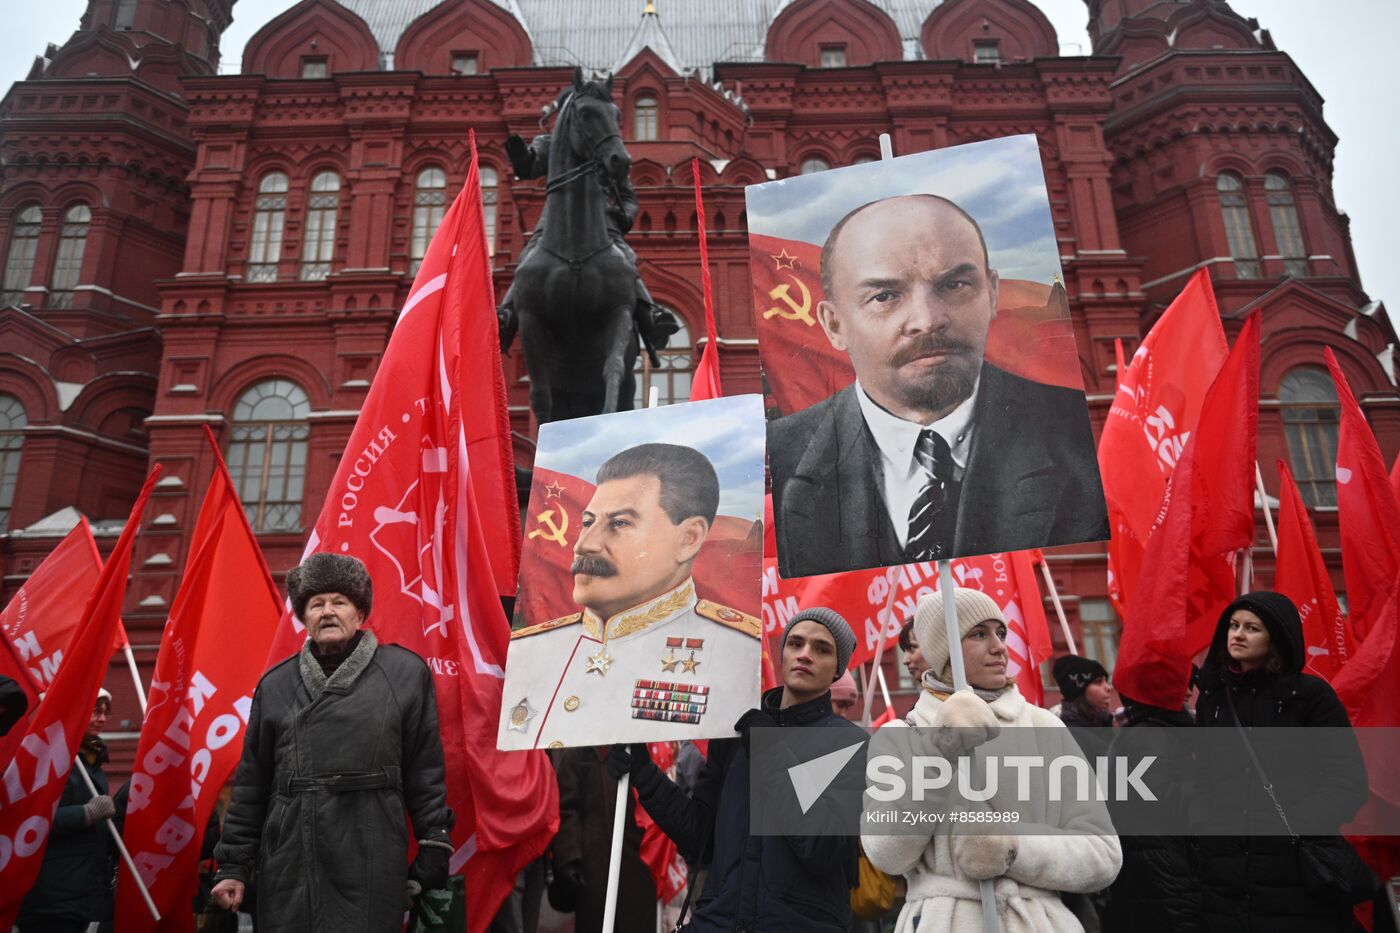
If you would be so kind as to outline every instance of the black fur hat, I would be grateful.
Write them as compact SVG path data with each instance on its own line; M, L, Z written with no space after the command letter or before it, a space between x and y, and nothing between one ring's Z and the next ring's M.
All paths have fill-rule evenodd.
M297 619L304 621L304 613L308 602L313 596L326 593L338 593L347 596L367 619L372 607L372 581L364 564L354 557L321 552L313 554L289 572L286 579L288 596Z

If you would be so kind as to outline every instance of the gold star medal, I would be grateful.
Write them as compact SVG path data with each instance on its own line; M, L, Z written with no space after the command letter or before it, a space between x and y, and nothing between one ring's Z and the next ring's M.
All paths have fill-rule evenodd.
M694 650L692 650L688 659L681 662L684 673L696 673L698 666L701 662L696 659Z
M667 655L661 661L662 672L675 672L678 664L681 663L681 659L675 657L674 650L668 650Z

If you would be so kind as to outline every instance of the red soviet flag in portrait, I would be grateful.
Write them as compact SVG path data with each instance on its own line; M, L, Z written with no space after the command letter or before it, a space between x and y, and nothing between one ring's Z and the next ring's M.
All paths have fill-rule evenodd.
M50 834L52 822L109 663L125 594L133 541L144 509L160 471L158 465L146 479L125 525L82 611L59 671L49 685L44 699L29 718L15 757L6 765L0 787L0 930L11 929L24 898L36 880Z
M1226 356L1227 347L1207 269L1196 273L1151 329L1124 371L1120 361L1117 390L1099 441L1098 458L1112 534L1109 546L1109 595L1120 615L1126 615L1141 569L1143 551L1162 504L1166 484L1198 420L1204 398Z
M1208 645L1219 614L1235 595L1233 555L1252 541L1255 455L1258 423L1259 312L1250 316L1205 398L1196 427L1186 440L1168 484L1158 520L1147 540L1140 581L1129 605L1113 678L1120 694L1143 703L1169 709L1178 708L1187 696L1191 657Z
M1356 637L1367 639L1374 617L1396 589L1400 568L1400 507L1391 488L1375 437L1330 348L1324 348L1325 360L1336 386L1341 412L1335 470L1338 511L1349 618Z
M283 605L213 437L207 434L216 459L215 470L196 521L184 574L163 633L132 773L123 836L141 878L163 918L158 926L151 916L128 870L123 866L118 878L116 928L130 933L159 930L163 933L188 933L196 928L189 905L198 892L198 866L203 835L221 790L238 763L255 690Z
M713 299L700 171L698 159L692 159L692 173L696 204L700 264L706 328L706 344L692 380L690 401L698 401L721 397L723 393L720 376L719 349Z
M102 562L86 518L80 518L78 523L36 568L0 614L0 628L39 689L44 690L53 682L68 644L82 617L84 607L101 572ZM120 648L125 642L124 629L119 620L113 647Z
M1355 643L1347 619L1341 611L1307 511L1287 463L1279 459L1278 466L1280 481L1275 590L1289 597L1298 608L1302 620L1306 654L1304 670L1329 681L1354 653Z
M429 245L344 452L306 550L353 555L366 563L374 583L374 610L367 623L382 641L403 646L423 658L433 671L446 764L448 802L456 817L450 871L466 876L471 933L483 931L514 884L519 870L542 853L558 827L557 784L543 752L498 752L496 738L509 627L497 595L503 582L493 566L488 536L504 548L499 511L498 443L474 443L470 426L504 416L504 393L495 391L501 375L496 355L483 350L484 342L495 343L496 323L474 139L467 180ZM280 624L270 659L274 663L300 648L305 629L289 616ZM479 454L493 463L484 480L475 463Z

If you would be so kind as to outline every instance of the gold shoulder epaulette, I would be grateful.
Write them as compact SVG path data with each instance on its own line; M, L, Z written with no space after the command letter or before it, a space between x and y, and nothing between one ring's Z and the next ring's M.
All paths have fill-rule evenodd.
M761 636L762 626L758 618L708 600L700 599L696 605L696 612L704 617L755 638Z
M526 637L570 625L582 621L583 613L579 612L516 630L511 633L511 640Z

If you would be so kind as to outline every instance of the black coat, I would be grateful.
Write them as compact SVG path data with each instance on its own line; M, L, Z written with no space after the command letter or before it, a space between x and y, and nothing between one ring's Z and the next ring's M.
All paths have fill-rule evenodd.
M1119 835L1124 859L1119 873L1107 894L1107 903L1100 920L1103 933L1177 933L1199 929L1202 897L1199 875L1199 856L1195 838L1180 836ZM1119 730L1105 755L1128 754L1134 756L1159 748L1160 760L1156 767L1174 768L1166 779L1152 784L1164 806L1182 809L1191 790L1185 749L1191 736L1184 731L1193 725L1189 715L1125 702L1129 718L1126 729ZM1110 812L1118 822L1118 804L1110 802ZM1134 727L1147 727L1132 733L1125 731ZM1164 796L1171 791L1175 799Z
M115 848L104 820L88 826L82 808L93 797L76 766L70 772L53 819L49 838L38 877L22 905L18 920L22 928L42 929L41 920L88 921L105 919L111 914L115 861ZM100 795L108 794L109 783L103 767L108 758L106 747L100 741L85 743L85 753L78 757ZM116 798L119 819L125 809L125 798L124 793ZM90 763L87 749L93 750Z
M709 757L691 797L653 766L637 777L636 784L641 804L689 861L709 864L708 874L687 929L696 933L839 933L851 929L850 890L857 882L858 839L839 836L787 837L750 835L749 755L739 739L710 741ZM782 687L765 693L762 707L782 726L860 728L832 714L829 694L785 710L779 709Z
M403 647L379 645L368 632L327 682L307 649L267 671L256 689L233 794L215 856L221 865L216 879L257 880L257 929L262 933L323 931L339 933L399 933L406 905L408 818L418 840L452 828L452 814L446 803L444 761L432 675L423 660Z
M973 416L974 433L965 476L962 482L950 557L1107 539L1109 528L1083 392L1033 382L983 363ZM767 434L781 575L802 576L905 562L877 481L881 455L851 385L823 402L769 423Z
M1328 683L1301 671L1305 658L1301 621L1293 604L1277 593L1250 593L1234 602L1223 611L1207 659L1196 680L1200 691L1196 709L1198 726L1235 729L1227 693L1245 729L1282 726L1350 727L1349 716ZM1203 836L1199 839L1203 893L1203 929L1211 933L1323 933L1355 929L1350 910L1315 899L1304 887L1297 847L1287 835L1231 837ZM1316 757L1314 777L1307 787L1274 787L1285 811L1306 807L1314 813L1328 807L1338 828L1367 800L1367 781L1359 751ZM1250 609L1263 620L1283 663L1281 671L1256 670L1243 674L1229 667L1226 643L1229 617L1239 608ZM1278 817L1255 769L1216 775L1206 763L1199 776L1198 792L1211 794L1215 801L1227 796L1229 810L1272 826Z

